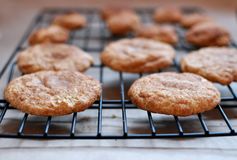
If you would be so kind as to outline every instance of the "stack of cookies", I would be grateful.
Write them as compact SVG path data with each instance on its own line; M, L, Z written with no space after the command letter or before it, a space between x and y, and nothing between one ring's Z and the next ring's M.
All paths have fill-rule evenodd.
M229 45L230 41L230 34L226 29L214 23L210 17L198 13L185 15L179 8L166 7L156 9L153 16L154 24L142 24L139 17L134 10L126 7L109 7L102 8L101 15L112 35L116 35L125 36L129 33L133 33L134 38L125 38L109 43L102 51L100 57L103 64L113 70L118 72L139 73L154 73L149 75L136 80L129 89L128 94L133 104L144 110L156 113L181 116L186 116L199 113L213 109L220 103L221 95L212 82L217 82L226 86L237 79L237 50L232 48L224 47ZM75 46L64 44L68 40L70 30L79 29L86 26L86 18L77 13L69 13L56 17L53 21L52 25L46 28L42 28L32 33L29 39L29 43L31 46L19 53L17 63L18 67L22 73L27 74L12 80L5 90L5 98L12 106L30 114L45 116L52 116L69 114L73 112L77 112L82 111L89 107L100 97L101 91L101 86L98 81L81 73L88 69L93 63L93 58L87 53L81 49ZM173 63L176 53L173 47L179 41L175 28L173 24L182 26L186 31L186 40L193 45L200 47L207 47L192 52L183 58L180 63L182 71L191 73L176 73L172 72L156 73L165 68L170 67Z

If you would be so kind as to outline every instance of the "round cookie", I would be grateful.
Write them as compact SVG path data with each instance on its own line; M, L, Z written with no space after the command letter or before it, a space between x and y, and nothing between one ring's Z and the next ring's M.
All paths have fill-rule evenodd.
M135 29L140 23L140 18L133 12L123 12L119 13L110 17L107 21L107 26L110 31L113 35L124 35L130 32L135 30Z
M40 45L35 45L24 50L20 52L18 57L17 62L18 67L22 73L31 73L43 70L53 70L57 71L62 70L67 70L78 71L83 72L93 64L93 58L87 53L83 51L75 46L64 44L38 44Z
M148 25L142 25L144 26L139 26L136 30L136 35L137 37L141 37L145 38L152 39L167 43L173 45L177 43L178 39L178 37L175 30L172 26L166 26Z
M54 18L56 19L53 20L53 24L58 25L67 29L71 30L78 29L84 27L85 27L85 26L87 22L86 18L80 14L75 12L71 12L73 13L69 13L62 15L60 15Z
M237 81L237 49L231 48L219 47L221 48L215 47L210 47L208 48L204 48L197 51L192 52L186 56L181 60L181 68L183 72L190 72L201 75L202 76L209 80L214 82L218 82L224 85L228 85L229 84L233 81Z
M208 22L203 22L205 23L200 23L196 25L194 25L191 29L187 31L186 36L186 40L190 43L196 46L202 47L209 46L225 46L229 45L230 41L230 35L228 31L224 28L216 24Z
M200 23L212 21L211 18L205 15L196 13L192 13L194 14L190 14L182 16L182 18L180 22L181 25L186 28L190 28L195 25Z
M10 105L26 113L42 116L56 116L69 114L75 112L83 111L92 105L100 96L101 92L101 88L100 84L97 80L75 71L43 71L35 73L29 74L17 78L11 81L5 89L4 96L6 100L10 103Z
M132 102L140 108L151 112L165 114L170 115L183 116L187 116L199 113L213 109L220 101L220 95L219 91L215 88L213 84L200 76L194 74L186 73L162 72L164 73L158 73L143 77L135 81L129 89L128 94Z
M173 7L167 7L165 8L157 8L154 13L153 18L156 22L161 23L176 23L180 21L182 17L182 11L181 13L180 9Z
M132 39L125 39L110 43L108 46L107 45L101 55L101 59L103 63L104 64L113 69L117 71L128 72L132 73L153 72L160 70L162 68L168 67L173 63L173 59L175 55L175 51L174 50L170 45L160 42L152 40L139 38L136 38Z
M122 12L133 12L131 9L125 6L106 6L102 8L101 11L101 18L106 21L111 17L117 14L120 14Z
M48 27L42 28L41 28L33 32L30 36L28 41L30 45L33 45L43 43L62 43L66 42L69 38L69 32L65 29L59 26L53 25Z

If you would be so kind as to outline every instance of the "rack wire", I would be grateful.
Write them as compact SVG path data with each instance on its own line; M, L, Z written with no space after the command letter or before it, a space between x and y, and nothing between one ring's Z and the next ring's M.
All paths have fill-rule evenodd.
M57 130L53 133L48 133L52 125L52 117L50 116L43 120L43 132L37 133L25 133L26 124L30 122L29 117L34 116L25 113L20 118L16 120L18 124L18 128L16 132L5 133L3 129L10 126L1 124L6 118L7 120L6 113L15 109L8 104L4 98L0 99L0 137L15 138L26 138L61 139L128 139L151 138L162 138L195 137L224 136L232 136L237 135L231 122L223 108L228 109L233 109L236 107L237 97L233 87L235 83L227 86L223 86L230 94L227 96L221 98L221 102L215 109L215 114L219 114L224 126L227 127L221 131L210 131L207 122L212 119L205 119L203 113L195 115L201 128L199 131L192 130L186 133L179 116L168 116L170 121L174 122L177 131L171 133L167 131L159 133L161 122L156 120L155 115L149 112L140 110L135 106L126 98L125 87L125 80L124 73L118 72L118 76L119 90L113 92L119 92L120 99L104 99L102 94L99 100L94 103L88 110L95 110L97 115L96 129L93 134L81 134L76 132L77 126L81 124L78 121L78 116L80 113L74 113L70 115L70 128L67 133L58 133ZM79 39L81 43L80 47L88 52L94 52L98 56L106 44L123 37L115 37L110 34L104 23L99 17L99 10L95 9L67 9L61 8L51 9L43 9L35 18L18 44L9 59L0 71L1 85L5 83L3 79L4 75L6 78L6 84L10 82L14 76L16 66L15 57L19 51L27 47L27 41L28 37L33 30L40 27L49 25L53 17L55 16L72 10L84 14L87 18L88 22L88 26L81 31L75 31L71 32L70 37L69 44L75 44ZM104 129L103 122L105 114L104 115L105 110L116 110L118 113L121 112L121 126L122 134L104 134ZM129 131L129 124L128 122L130 118L126 113L130 110L138 110L141 112L146 112L146 117L149 128L147 132L143 133L138 132L134 133ZM191 50L197 49L184 41L184 29L177 25L175 25L180 41L175 47L178 53L187 53ZM151 23L150 17L152 17L153 9L151 8L140 8L135 11L141 16L143 23ZM92 66L99 75L99 80L103 85L105 76L110 76L103 73L106 67L99 63ZM177 56L172 67L171 68L177 72L180 72ZM185 8L183 12L193 12L198 10L195 8ZM100 44L96 47L91 47L91 41L95 41ZM92 34L91 31L96 31L100 34ZM236 47L235 43L232 42L231 46ZM137 76L140 77L144 75L140 74ZM129 35L126 37L130 37L133 35ZM103 88L103 94L105 91ZM140 123L139 121L135 123Z

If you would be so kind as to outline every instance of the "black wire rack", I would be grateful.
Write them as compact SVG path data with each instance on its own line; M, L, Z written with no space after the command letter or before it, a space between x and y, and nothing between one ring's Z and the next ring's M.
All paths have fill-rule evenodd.
M69 125L67 132L63 133L57 130L58 126L52 124L52 119L55 117L38 117L41 121L41 125L33 125L33 128L27 130L35 130L31 132L27 131L26 133L26 125L32 121L31 116L37 123L37 119L32 115L18 111L11 107L4 99L0 99L0 137L15 138L71 139L129 139L150 138L193 137L224 136L230 136L237 135L235 131L235 126L230 123L236 119L233 115L230 119L227 115L226 111L233 112L237 105L237 96L235 92L235 82L227 86L217 86L229 94L222 95L221 103L212 111L214 115L209 117L202 113L184 119L191 122L185 125L182 121L183 117L161 115L167 119L165 120L156 118L162 116L159 114L155 114L141 110L132 104L126 97L125 85L126 81L125 73L119 72L115 72L118 76L117 82L119 87L112 92L119 92L119 98L115 99L104 99L103 97L106 91L103 88L103 96L91 106L88 110L93 110L96 114L96 121L93 127L94 132L91 134L83 134L77 133L77 127L82 125L83 122L77 118L83 113L79 112L67 116L67 125ZM81 30L72 31L68 43L80 46L84 50L88 52L92 52L99 57L99 54L107 43L122 38L111 36L104 23L99 17L99 10L95 9L54 9L45 9L37 15L18 44L14 51L0 72L1 84L5 86L16 74L16 66L15 57L19 51L27 47L27 40L29 35L34 29L45 26L50 24L54 16L70 11L75 11L85 15L88 21L88 26ZM180 72L179 68L178 57L180 53L187 54L189 51L197 49L185 41L184 36L185 30L178 25L174 25L179 36L179 42L175 47L178 55L174 61L174 65L169 68L174 71ZM104 130L107 127L103 125L106 114L105 111L112 111L112 110L121 115L119 122L122 125L116 126L121 132L117 133L105 133ZM136 124L141 123L148 128L146 130L141 127L136 128L140 131L130 130L129 120L132 118L127 114L130 110L141 112L146 115L135 123ZM135 10L140 16L144 23L152 23L151 16L152 18L153 8L140 8ZM98 78L103 85L104 83L104 78L109 75L104 73L107 68L99 62L91 67L99 74ZM222 122L219 124L225 127L220 131L213 131L208 127L209 121L215 122L216 119ZM12 124L11 123L3 124L4 120L9 121L13 121L18 128L14 131L5 131L5 128L11 128ZM12 115L16 115L16 119L10 119L6 114L14 109L17 112ZM191 8L185 8L182 10L186 13L200 11L199 9ZM174 129L174 131L170 132L164 129L165 127ZM58 121L58 124L63 125L65 124L64 120ZM90 44L93 40L97 45L92 47ZM41 128L41 132L33 132L39 128ZM199 126L199 129L195 130L196 129L190 126ZM196 119L196 123L192 124L192 119ZM236 46L234 42L230 46L234 47ZM140 73L137 78L143 76ZM63 116L59 116L58 119L62 119ZM127 35L127 37L131 37L134 35ZM133 117L137 115L133 113ZM54 130L51 134L50 130ZM137 117L139 120L139 113ZM187 128L189 128L186 133Z

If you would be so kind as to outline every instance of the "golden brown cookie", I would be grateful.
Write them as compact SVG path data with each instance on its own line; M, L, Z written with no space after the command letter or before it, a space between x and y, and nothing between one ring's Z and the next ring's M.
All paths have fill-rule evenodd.
M132 31L134 31L136 27L140 24L140 19L137 14L136 14L133 12L123 12L119 13L110 17L107 21L107 26L111 33L115 35L124 35Z
M24 50L20 52L18 57L17 62L18 67L22 73L31 73L43 70L56 70L54 71L63 70L67 70L78 71L82 72L89 68L93 63L93 58L87 53L75 46L64 44L38 44L40 45L35 45Z
M200 23L207 22L208 22L212 21L210 17L207 16L202 14L194 13L195 14L191 14L182 16L182 18L180 22L181 25L186 28L190 28L195 25Z
M167 8L163 7L165 8L158 8L156 9L154 14L153 17L156 22L161 23L175 23L180 22L180 21L182 17L182 11L181 13L180 9L173 7L165 7Z
M133 13L135 12L131 9L125 6L119 6L109 5L111 6L106 6L101 9L101 18L106 21L111 17L117 14L120 14L122 12L133 12Z
M197 51L192 52L186 56L181 60L181 68L183 72L190 72L201 75L202 76L209 80L214 82L218 82L224 85L228 85L229 84L233 81L237 81L237 49L220 47L221 48L215 47L211 47L209 48L204 48Z
M175 29L171 26L166 26L148 25L142 25L138 27L137 26L136 32L136 36L145 38L152 39L167 43L173 45L177 43L178 39L177 33L176 33Z
M26 113L42 116L56 116L69 114L75 112L83 111L92 105L99 97L101 93L101 88L100 84L97 80L75 71L42 71L40 72L34 73L22 76L12 80L9 84L5 89L4 95L6 100L10 103L10 105Z
M82 15L78 13L74 12L70 13L69 13L62 15L60 15L54 18L56 19L53 20L53 24L58 25L67 29L72 30L81 28L86 26L87 21L85 17Z
M175 51L174 50L170 45L160 42L152 40L139 38L136 38L132 39L125 39L110 43L108 46L107 45L101 55L101 59L103 63L104 64L113 69L117 71L129 72L133 73L152 72L158 71L162 68L168 67L173 63L173 59L175 55Z
M32 45L43 43L62 43L66 42L69 38L69 32L65 29L59 26L53 25L48 27L42 28L41 28L35 31L30 35L29 40L29 44Z
M163 72L163 73L152 74L148 76L143 77L135 81L129 89L128 94L132 102L140 108L151 112L171 115L182 116L187 116L199 113L213 109L220 101L220 95L219 91L215 88L213 84L200 76L194 74L188 73Z
M200 23L196 25L194 25L191 29L187 31L186 36L186 40L190 43L197 46L201 47L210 46L227 46L230 42L230 35L228 31L224 28L223 27L213 23L209 22L203 22L205 23Z

